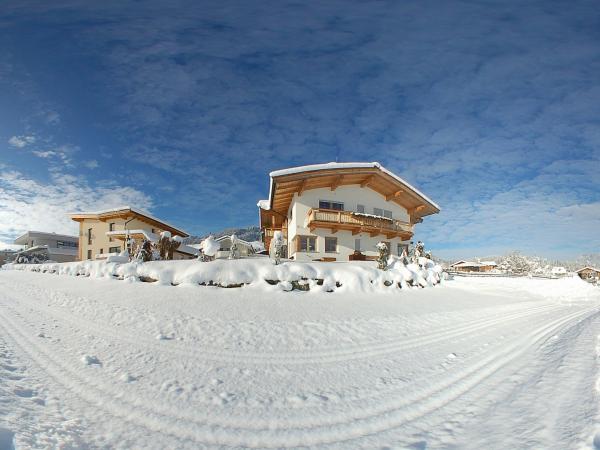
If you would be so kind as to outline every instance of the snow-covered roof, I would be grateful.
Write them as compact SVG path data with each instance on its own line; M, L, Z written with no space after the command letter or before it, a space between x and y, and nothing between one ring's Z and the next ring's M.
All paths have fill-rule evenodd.
M250 248L252 248L252 244L249 242L239 238L237 238L238 243L240 243ZM224 235L214 239L218 242L220 242L231 238L231 235Z
M110 214L128 210L134 213L139 215L144 216L154 221L164 225L178 232L185 237L189 236L189 234L180 228L173 225L167 222L152 215L148 212L144 210L135 207L129 206L119 206L121 207L112 208L98 211L86 212L73 212L68 214L72 218L80 216L94 216Z
M58 234L53 232L49 232L35 231L31 230L27 231L14 240L15 245L18 241L24 240L27 241L29 237L34 235L40 237L46 237L54 239L61 239L77 241L80 239L76 236L62 234Z
M585 270L590 270L595 271L600 273L600 269L589 266L587 266L575 271L578 273Z
M262 209L267 210L271 209L270 208L270 203L268 199L263 199L265 200L260 200L257 202L257 206Z
M270 172L271 186L269 200L269 205L271 205L272 190L273 184L273 178L281 176L313 171L341 169L372 168L376 168L380 170L406 186L416 193L440 211L440 207L427 196L403 179L387 169L377 162L329 162L331 163L318 164L301 166L278 170ZM262 207L259 201L259 207Z
M479 262L467 261L459 261L459 262L452 264L451 267L479 267L492 266L496 266L497 264L493 261L483 261Z

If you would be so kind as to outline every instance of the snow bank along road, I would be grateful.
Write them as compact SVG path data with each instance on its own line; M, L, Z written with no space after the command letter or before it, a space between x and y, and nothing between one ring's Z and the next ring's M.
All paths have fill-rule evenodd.
M189 286L172 287L2 270L0 274L0 448L227 448L231 447L392 448L555 449L600 448L599 402L600 290L578 280L460 279L429 289L404 290L388 294L346 296L321 293L272 293L246 288L232 290Z

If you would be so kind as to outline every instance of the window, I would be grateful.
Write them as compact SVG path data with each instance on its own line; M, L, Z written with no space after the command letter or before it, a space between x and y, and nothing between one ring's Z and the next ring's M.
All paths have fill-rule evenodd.
M100 249L99 253L102 254L103 254L103 248L100 248Z
M308 236L298 236L298 251L303 252L315 252L316 250L316 237Z
M57 241L57 246L58 248L65 247L77 248L78 247L78 243L74 242L64 241Z
M361 251L361 239L357 239L359 238L355 239L355 243L354 247L355 251Z
M120 251L120 247L109 247L109 253L119 253Z
M89 228L87 233L88 241L88 245L91 245L92 243L92 230L93 229Z
M114 231L115 229L115 223L110 223L109 226L109 231ZM109 242L112 242L113 240L112 236L109 236Z
M381 216L383 216L383 210L380 208L374 208L373 210L374 215Z
M335 237L325 237L325 252L332 253L338 252L337 251L337 238Z
M156 232L154 228L151 228L151 233L155 234Z
M357 212L359 213L363 213L364 215L365 211L365 206L360 204L358 204L357 207Z
M92 251L91 249L87 251L87 259L90 260L92 259Z
M392 211L387 210L383 210L383 216L387 218L392 219Z
M403 253L406 248L406 250L408 255L408 245L399 243L397 245L397 254L398 256L402 256Z
M322 209L343 210L344 210L344 204L340 202L329 201L325 200L320 200L319 203L319 208Z

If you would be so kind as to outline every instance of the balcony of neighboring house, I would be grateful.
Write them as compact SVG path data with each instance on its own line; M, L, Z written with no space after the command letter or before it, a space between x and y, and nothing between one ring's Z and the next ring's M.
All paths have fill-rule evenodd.
M379 235L383 235L390 239L399 237L403 240L408 240L412 238L413 234L413 225L409 223L390 218L349 211L317 208L313 208L308 211L306 225L312 232L318 228L325 228L330 229L333 235L340 230L351 231L353 235L361 233L369 233L371 237Z

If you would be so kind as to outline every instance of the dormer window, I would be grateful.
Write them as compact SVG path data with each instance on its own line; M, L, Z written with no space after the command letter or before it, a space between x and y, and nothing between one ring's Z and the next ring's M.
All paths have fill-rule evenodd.
M360 204L358 204L357 207L357 212L359 213L363 213L364 215L365 211L365 206Z

